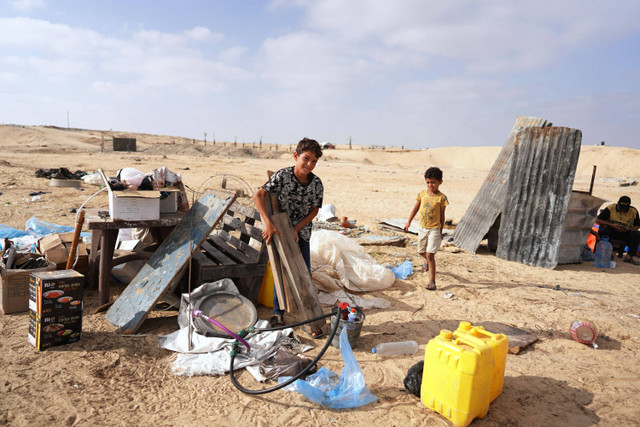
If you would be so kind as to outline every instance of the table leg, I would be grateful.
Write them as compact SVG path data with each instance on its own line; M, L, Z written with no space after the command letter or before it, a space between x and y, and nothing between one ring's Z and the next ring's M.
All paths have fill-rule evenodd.
M99 252L102 233L102 229L101 231L96 229L91 232L92 236L89 260L88 283L88 289L98 289L99 270L99 266L97 260L99 256Z
M118 230L104 230L102 233L100 244L99 288L99 305L103 305L109 302L109 297L110 277L113 257Z

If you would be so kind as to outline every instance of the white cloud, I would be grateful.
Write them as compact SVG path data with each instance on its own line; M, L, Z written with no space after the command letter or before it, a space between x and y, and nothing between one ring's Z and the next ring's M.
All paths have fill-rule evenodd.
M603 2L563 1L543 6L534 6L529 2L519 1L449 2L417 0L398 0L391 2L372 0L296 0L289 2L290 6L303 8L309 28L329 35L338 42L356 43L385 46L390 53L441 57L464 62L468 70L474 72L487 72L536 70L547 65L570 50L627 36L638 32L637 19L640 14L640 2L630 1Z
M277 38L267 39L264 43L262 49L265 61L261 64L263 68L261 75L264 78L272 81L280 88L300 90L304 93L315 90L320 91L324 89L331 92L342 87L348 83L352 77L363 70L366 66L366 62L360 58L347 55L335 41L318 33L301 32L288 34Z
M218 59L212 59L199 44L203 42L214 44L222 40L222 36L202 27L195 27L185 31L173 33L145 30L139 31L126 38L109 37L92 30L27 18L0 18L0 47L11 51L15 67L32 66L24 78L33 78L39 74L38 80L61 82L66 80L69 84L80 85L84 83L96 90L104 90L104 84L90 84L95 81L117 85L139 85L143 87L159 87L178 91L201 92L218 92L227 87L229 81L252 78L252 73L246 71L230 62L224 62L234 55L222 46L215 48L223 53ZM239 46L234 46L235 60L243 49Z
M202 42L219 42L225 38L222 33L214 33L207 28L198 26L188 30L184 31L185 36L189 39Z
M22 11L27 12L37 9L44 8L45 4L44 0L13 0L9 2L11 6L18 10Z

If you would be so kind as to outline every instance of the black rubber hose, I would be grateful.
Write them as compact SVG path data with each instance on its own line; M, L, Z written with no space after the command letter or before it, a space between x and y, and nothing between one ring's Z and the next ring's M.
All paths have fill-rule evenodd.
M234 375L234 363L237 352L238 344L234 344L234 349L231 353L230 368L229 375L234 386L241 391L247 394L255 395L264 394L278 390L286 386L303 377L320 359L324 354L330 345L337 331L340 324L340 319L337 320L327 341L315 359L310 363L298 374L286 381L271 388L255 390L244 389L237 381ZM336 314L337 317L338 311L333 310L332 313L291 325L285 326L288 327L308 323ZM270 328L260 329L260 331L283 329L282 326L278 328Z
M333 315L337 313L338 308L333 308L331 313L326 314L310 319L305 320L291 324L286 325L278 327L262 328L254 328L255 331L261 332L276 331L303 325L305 324L314 322L328 317Z

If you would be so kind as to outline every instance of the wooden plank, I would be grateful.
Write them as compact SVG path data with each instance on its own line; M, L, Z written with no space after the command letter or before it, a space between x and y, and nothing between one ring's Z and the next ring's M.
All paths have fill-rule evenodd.
M161 296L179 277L179 273L185 266L191 257L199 248L211 231L218 223L229 207L235 201L235 195L224 200L218 198L208 189L184 217L183 221L178 224L115 302L105 315L105 319L118 333L129 334L135 333L146 318Z
M261 252L234 236L225 231L221 230L215 230L212 234L217 236L221 238L230 244L253 260L253 262L256 262ZM261 240L258 241L261 242Z
M207 241L202 243L202 247L212 259L220 264L225 265L234 265L235 261L228 257L223 253Z
M260 216L258 211L254 208L247 206L242 205L238 203L234 203L234 204L229 210L229 212L232 212L241 214L245 216L246 217L251 218L255 220L260 220Z
M517 354L519 353L533 343L538 341L538 337L528 332L518 328L498 322L488 321L479 324L482 326L488 331L495 334L502 333L508 337L508 354Z
M324 314L318 298L317 292L313 284L311 276L297 243L295 231L286 213L281 213L272 215L271 219L274 224L281 234L273 236L277 248L281 255L281 260L289 277L291 278L291 290L295 299L298 310L304 319L310 319ZM306 325L310 329L306 332L311 332L317 329L321 329L325 324L325 318Z
M197 261L200 265L205 266L216 267L219 265L210 259L200 250L198 251L197 251L193 254L192 261Z
M208 282L222 279L223 278L229 278L233 279L247 277L254 277L258 276L261 280L266 268L266 264L253 264L249 265L216 266L199 265L198 280L202 282ZM199 264L199 260L195 265Z
M254 262L254 261L234 247L230 245L225 241L217 235L211 235L208 240L213 243L216 248L217 248L235 261L235 263L250 264Z
M262 240L262 231L259 229L242 221L241 219L227 215L226 214L223 220L224 224L228 227L227 229L237 230L244 234L246 234L253 238L257 240Z
M287 304L284 289L284 278L279 255L275 246L273 238L270 243L266 245L272 269L274 281L274 285L280 309L290 312L290 308Z
M274 279L274 287L280 308L289 313L291 312L295 304L294 300L286 280L280 256L275 246L275 241L272 239L267 245L265 241L267 247L267 251L271 265ZM272 197L268 192L265 196L265 201L267 213L270 217L275 213L279 213L280 211L279 205L276 197ZM266 171L269 177L274 173L270 171Z
M272 260L272 269L274 272L276 267L283 279L283 289L284 299L286 299L287 312L290 313L295 305L295 301L291 291L291 285L288 283L280 257L276 249L276 256L277 264L275 268ZM265 198L267 211L270 216L281 212L280 206L277 197L273 197L267 193ZM267 175L269 179L275 172L267 170Z

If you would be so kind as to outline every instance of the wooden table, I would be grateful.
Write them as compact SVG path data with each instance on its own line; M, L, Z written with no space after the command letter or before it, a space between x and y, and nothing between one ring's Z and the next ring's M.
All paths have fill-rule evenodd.
M87 282L90 289L99 288L99 305L106 304L109 300L110 273L113 266L113 257L119 229L136 228L148 228L156 241L162 241L167 234L183 219L185 213L169 214L161 214L160 219L154 220L112 220L108 214L108 209L87 209L85 213L84 227L89 229L92 233L91 248L89 259L89 273ZM101 217L100 212L106 212L106 216Z

